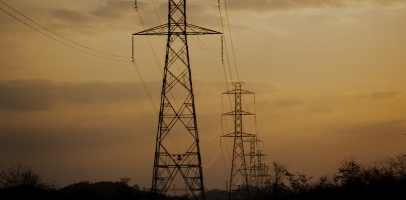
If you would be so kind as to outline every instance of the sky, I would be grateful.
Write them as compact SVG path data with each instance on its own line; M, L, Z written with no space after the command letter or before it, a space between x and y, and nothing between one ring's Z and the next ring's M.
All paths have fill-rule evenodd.
M203 171L206 189L223 188L230 167L231 141L222 139L220 144L220 135L232 128L231 119L222 121L221 114L230 110L227 99L220 94L231 88L230 82L237 81L245 82L243 89L255 92L255 98L247 95L243 109L256 113L257 128L253 117L244 118L245 131L258 133L267 162L278 161L288 166L290 172L300 172L316 177L335 173L342 160L355 155L360 163L366 164L398 155L406 150L406 40L406 0L230 0L220 0L221 16L215 0L188 0L188 22L224 33L224 68L221 62L221 35L189 37L190 56L201 150L203 164L215 162ZM60 187L82 181L118 181L120 177L132 177L131 183L150 188L158 118L144 89L139 75L131 62L132 46L132 34L167 22L167 1L139 0L135 11L133 1L106 0L70 1L48 0L1 0L0 6L0 54L0 166L6 166L21 163L33 166L44 178L55 179ZM135 60L155 105L159 105L162 77L160 71L163 67L165 55L165 36L150 37L151 47L146 36L136 36L134 40ZM50 30L83 46L77 45L61 38L23 17L2 2ZM8 15L5 11L53 38L47 37ZM95 52L89 49L121 56L115 57ZM137 10L144 22L144 28L138 17ZM123 60L115 61L103 58Z

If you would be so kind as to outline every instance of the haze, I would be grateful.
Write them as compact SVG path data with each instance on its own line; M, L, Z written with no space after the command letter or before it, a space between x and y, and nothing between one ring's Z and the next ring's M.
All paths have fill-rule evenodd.
M246 82L245 89L256 93L256 110L252 99L247 99L246 111L256 111L259 137L264 141L264 153L268 155L268 161L277 160L287 165L292 172L300 171L314 177L334 172L342 159L354 156L362 163L368 163L404 152L406 147L406 36L406 0L228 0L227 4L231 31L237 64L234 63L226 18L223 11L223 20L229 58L225 57L227 82L237 81L236 65L240 81ZM132 184L150 188L152 174L153 158L158 118L152 107L135 69L131 62L116 62L88 55L65 46L39 33L0 11L0 165L8 166L18 163L31 165L46 178L57 179L60 187L80 181L116 181L121 177L132 177ZM44 26L78 43L103 52L131 57L131 34L143 30L131 1L105 0L71 1L39 0L2 1ZM197 104L197 115L203 164L208 163L217 156L220 146L222 104L221 93L227 90L221 55L221 36L198 36L205 45L202 50L193 39L189 39L193 82ZM135 58L156 106L158 106L162 80L158 68L164 67L165 37L150 37L158 59L158 67L145 37L135 37ZM188 0L188 16L191 23L222 32L216 0ZM206 188L224 188L224 181L228 178L222 156L218 156L213 165L204 170ZM160 24L150 1L138 0L138 8L147 29ZM155 0L161 21L166 23L167 1ZM221 146L226 163L230 164L224 139ZM246 121L246 131L254 132L253 119ZM1 8L29 22L1 3ZM228 101L223 101L225 112L229 109ZM216 135L212 141L203 139Z

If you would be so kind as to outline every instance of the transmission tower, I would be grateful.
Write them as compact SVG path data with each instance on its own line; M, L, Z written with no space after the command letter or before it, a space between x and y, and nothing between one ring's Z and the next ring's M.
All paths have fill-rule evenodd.
M266 163L262 161L262 158L268 155L266 155L262 153L262 150L257 150L258 168L258 175L257 173L258 181L258 187L260 188L264 188L267 180L269 176L268 171L268 167Z
M256 152L257 152L257 147L259 142L262 142L262 140L259 140L257 136L257 134L252 134L252 137L244 141L244 142L249 143L250 150L248 154L246 154L247 158L248 156L249 158L250 163L248 168L249 172L249 185L250 187L255 186L257 186L257 179L259 170L258 166L258 162L256 162L256 157L259 156Z
M253 94L255 93L240 89L245 82L233 82L234 89L223 93L229 95L234 95L234 110L230 112L222 114L225 116L233 116L234 122L234 132L226 134L220 137L230 137L234 139L233 152L231 171L230 177L229 196L229 200L233 200L240 199L244 200L249 199L249 184L245 157L244 150L244 138L248 137L251 138L254 134L243 133L243 116L246 115L254 115L254 114L242 110L242 103L241 99L242 95L247 94Z
M264 194L268 193L269 191L269 183L268 166L262 160L262 158L266 156L266 155L262 153L262 150L257 150L256 156L257 160L257 163L255 167L254 167L256 172L255 183L255 192L251 190L251 199L264 199Z
M133 35L152 35L167 36L166 54L163 78L156 143L151 191L153 199L161 199L167 192L174 180L180 176L182 177L193 199L205 199L198 131L196 119L195 104L193 91L187 39L187 35L222 34L219 32L186 23L186 0L168 0L168 23L133 34Z

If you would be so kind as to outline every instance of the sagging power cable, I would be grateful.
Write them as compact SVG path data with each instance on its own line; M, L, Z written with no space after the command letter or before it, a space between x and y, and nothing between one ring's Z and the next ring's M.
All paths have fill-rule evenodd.
M231 44L232 50L234 60L235 68L238 82L239 81L240 81L237 65L235 54L234 47L233 43L232 36L229 19L228 13L226 0L224 0L224 2L226 13L226 17L228 25L229 33L230 40Z
M221 150L220 148L219 148L215 156L208 164L202 165L203 170L204 169L208 168L216 161L219 154Z
M154 102L153 101L152 97L146 85L143 77L140 71L138 66L134 60L132 62L134 66L141 81L145 91L146 92L152 106L154 110L157 115L159 114L159 112ZM179 147L176 142L171 135L170 136L168 132L168 135L171 141L175 146L179 152L179 153L182 152L180 148Z
M102 52L91 48L84 45L80 44L65 37L53 31L38 23L32 19L28 17L22 13L18 11L2 1L0 1L0 2L12 10L25 18L30 21L48 31L63 39L81 47L89 50L92 51L102 54L114 57L126 58L130 58L132 57L126 56L116 55ZM19 21L32 28L34 28L25 23L18 19ZM5 12L10 15L12 15L11 14L7 12L2 9ZM17 19L15 16L11 16L13 17ZM36 30L35 27L34 29ZM38 29L37 31L39 31Z
M211 136L207 137L204 137L203 135L202 140L207 140L205 141L209 140L213 140L218 134L221 128L221 126L216 132L216 133Z
M6 11L1 8L0 9L0 10L4 12L10 16L24 24L29 27L36 31L53 40L57 42L73 49L89 55L100 58L113 61L124 62L132 62L128 60L123 60L108 58L93 54L82 50L65 43L43 32L28 24L10 13Z
M149 36L146 37L149 44L150 48L153 53L158 69L159 70L162 75L163 73L163 72L161 68L159 66L159 62L156 54L152 44L150 40ZM168 135L171 141L175 146L179 152L179 153L182 152L179 146L170 134L168 132ZM145 25L142 17L140 13L137 10L137 14L141 24L144 29L145 29ZM171 97L175 100L175 105L179 107L179 106L175 97L171 91L170 93ZM132 37L133 42L132 47L133 45L133 61L134 59L134 40ZM157 110L154 103L153 107L154 105L157 114L159 115L158 108ZM138 74L141 75L141 74L142 73ZM153 103L152 100L151 103Z

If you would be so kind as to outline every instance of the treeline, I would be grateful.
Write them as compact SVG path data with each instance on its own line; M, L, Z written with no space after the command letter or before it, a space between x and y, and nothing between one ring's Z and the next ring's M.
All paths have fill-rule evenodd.
M72 199L78 200L101 199L99 200L118 199L124 199L122 200L131 199L136 199L145 200L149 199L149 192L143 191L129 186L122 182L100 182L94 183L84 182L80 182L60 189L51 189L39 188L34 186L28 185L23 185L10 188L5 188L0 191L0 199L23 199L27 198L42 199L49 199L74 200Z
M0 199L21 199L60 200L87 200L91 199L100 200L125 200L129 199L136 200L150 200L150 192L145 188L141 189L136 183L133 187L129 186L130 178L120 178L120 180L116 182L102 182L92 183L85 181L73 184L60 189L55 185L55 181L43 180L39 174L35 172L31 166L30 166L20 164L9 167L4 167L0 168ZM184 200L189 199L188 196L172 197L173 200Z
M357 162L355 157L342 161L336 172L332 175L326 176L322 176L316 180L312 177L299 172L293 174L287 170L287 167L277 162L273 162L270 169L270 175L267 180L264 187L260 188L253 187L251 190L252 199L267 199L298 200L309 199L316 200L327 199L331 200L354 199L406 199L406 154L401 154L395 157L380 161L376 161L368 165L363 165Z
M269 168L269 175L250 188L250 199L261 200L299 200L309 199L316 200L327 199L331 200L354 199L406 199L406 154L401 154L396 157L374 162L368 165L363 165L357 162L356 157L352 157L341 162L340 165L333 175L326 176L322 176L316 180L312 177L299 172L295 173L289 172L286 166L278 162L272 162ZM141 189L137 184L129 186L130 178L122 178L116 182L103 182L91 183L86 181L73 184L60 189L55 185L55 181L43 180L39 174L33 171L32 167L26 166L21 164L9 167L2 167L0 170L0 199L24 199L22 198L74 200L89 199L130 199L145 200L150 199L150 192L145 188ZM206 200L225 200L229 197L226 190L214 189L206 191ZM191 196L185 195L172 197L168 196L162 198L170 200L189 200Z

